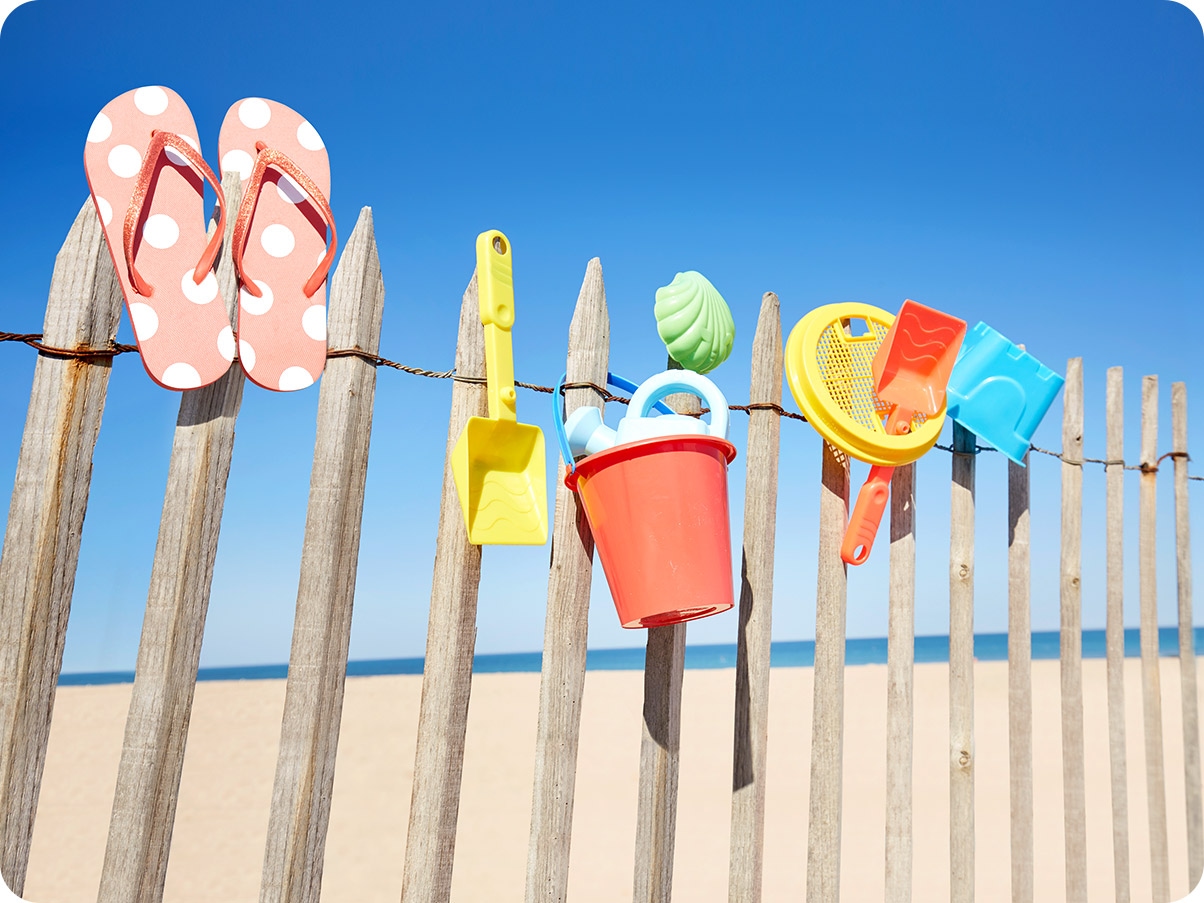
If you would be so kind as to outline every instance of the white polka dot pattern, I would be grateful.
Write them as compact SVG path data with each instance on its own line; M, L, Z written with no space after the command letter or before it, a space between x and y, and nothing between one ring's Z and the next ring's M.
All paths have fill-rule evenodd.
M142 158L139 152L131 146L126 144L116 145L108 154L108 165L111 171L120 178L126 179L133 178L140 170L142 163Z
M107 200L99 196L95 198L96 205L103 225L107 226L111 222L113 210L111 206Z
M258 130L266 126L271 118L271 110L267 103L261 98L249 98L240 103L238 109L239 120L248 128Z
M245 371L249 373L254 370L256 359L255 349L245 340L239 339L238 343L240 360Z
M174 165L185 167L190 166L187 158L170 146L166 146L164 149L165 154L170 162ZM195 150L199 150L199 146L196 140L186 135L179 136Z
M97 143L106 141L110 136L112 132L112 123L108 116L101 112L95 118L89 130L87 137L87 141L91 143Z
M168 96L162 87L154 86L148 86L136 90L134 94L134 103L138 110L148 116L157 116L166 110L169 102Z
M129 309L132 325L136 336L139 341L147 341L156 334L159 324L159 319L154 309L147 304L136 302L129 305Z
M282 174L276 185L277 192L282 199L289 203L296 204L306 199L307 196L304 191L291 177L286 174Z
M313 384L314 380L311 374L302 367L290 366L283 371L279 380L279 387L281 391L293 391L305 388Z
M174 246L179 238L179 227L175 220L165 214L160 213L151 215L145 222L143 229L143 237L146 242L156 249L163 250Z
M208 304L217 298L218 288L216 277L212 271L209 271L198 285L195 281L195 268L186 272L181 281L181 290L187 300L198 305Z
M171 388L180 389L190 389L199 387L202 383L199 372L190 363L178 362L169 366L163 373L162 381Z
M308 121L304 121L297 127L296 137L298 142L303 148L313 151L318 151L324 149L325 145L319 134Z
M315 340L325 342L327 338L327 332L326 309L324 305L313 305L306 309L302 317L302 327L307 336Z
M295 237L293 233L287 226L277 223L266 226L261 236L260 241L263 248L270 256L277 258L284 258L291 254L295 246Z
M252 157L243 150L234 150L225 154L221 161L222 172L234 171L238 173L241 179L246 180L251 174L254 163Z
M236 343L231 326L226 326L219 334L217 340L218 353L226 360L232 362L235 356Z
M244 288L240 288L239 300L241 309L250 314L257 316L263 315L271 309L274 299L271 288L265 283L259 280L252 280L262 293L260 297L256 297Z

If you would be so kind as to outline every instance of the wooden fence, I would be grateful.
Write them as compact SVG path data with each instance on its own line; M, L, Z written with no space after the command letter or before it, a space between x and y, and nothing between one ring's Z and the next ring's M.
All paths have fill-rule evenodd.
M42 337L18 336L40 348L0 565L0 871L13 891L23 889L90 481L121 307L120 291L91 203L86 203L57 258ZM319 898L345 678L377 365L384 294L370 208L363 209L331 282L328 331L331 354L319 393L318 426L286 694L260 895L262 903L313 903ZM161 900L243 378L237 366L212 386L182 394L98 898L101 903L157 903ZM1105 466L1107 490L1107 680L1116 900L1142 897L1130 885L1122 655L1122 376L1119 367L1107 372L1107 460L1083 458L1083 369L1078 358L1067 363L1062 447L1061 676L1066 898L1087 899L1081 640L1082 470L1086 462ZM735 694L729 900L761 901L771 621L779 439L782 400L782 333L777 296L765 293L753 345ZM445 467L406 853L399 878L402 903L449 900L473 656L482 550L467 541L450 469ZM566 899L594 542L575 496L557 478L526 885L526 903ZM1163 459L1173 459L1189 887L1204 871L1199 728L1192 620L1188 466L1185 386L1172 386L1172 452L1158 456L1158 378L1143 379L1139 552L1142 678L1153 900L1170 899L1155 577L1155 484ZM809 824L806 845L807 900L839 899L846 573L838 554L851 492L847 460L825 445L822 459ZM976 437L955 426L951 460L949 700L950 888L955 902L975 897L973 607ZM915 568L915 467L895 470L890 511L885 898L891 903L912 900L912 765ZM669 902L673 867L686 625L648 630L633 888L634 903ZM1008 667L1012 900L1034 900L1029 470L1012 464L1008 470ZM608 364L609 327L601 265L590 260L569 330L565 408L602 404ZM462 298L448 434L449 454L468 417L486 414L484 345L474 276ZM228 304L237 297L231 262L223 255L217 273ZM239 206L239 180L226 174L227 210Z

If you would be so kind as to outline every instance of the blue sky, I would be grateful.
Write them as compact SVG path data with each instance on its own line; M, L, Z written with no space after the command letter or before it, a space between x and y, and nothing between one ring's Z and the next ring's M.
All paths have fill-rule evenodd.
M682 269L703 271L728 299L738 328L735 353L713 376L734 402L747 398L749 351L762 291L780 293L785 330L817 304L855 299L894 309L907 297L995 327L1061 373L1069 356L1085 358L1088 455L1103 456L1103 371L1118 364L1127 372L1127 457L1138 457L1140 376L1162 377L1162 449L1169 449L1170 382L1188 380L1194 412L1204 391L1195 340L1204 330L1204 175L1204 33L1191 11L1167 0L1093 2L729 5L395 4L288 2L222 11L159 3L36 0L16 9L0 31L0 184L10 224L0 250L0 330L39 332L54 255L87 193L82 164L84 137L95 113L112 97L143 84L166 84L188 100L212 165L222 116L240 98L265 95L294 107L320 130L331 156L333 209L345 236L362 206L372 205L387 292L382 353L431 370L451 367L459 299L473 268L475 235L499 227L514 243L517 316L514 338L517 377L549 385L562 371L568 324L587 259L601 257L612 319L612 369L638 380L664 367L652 315L653 293ZM246 387L201 664L279 663L288 656L319 390L283 395ZM99 446L63 668L67 672L133 667L179 398L153 385L131 355L116 360ZM447 383L380 371L351 652L353 659L420 655L424 645L449 391ZM805 423L783 424L774 631L779 640L813 637L819 440ZM548 548L485 550L478 650L527 651L541 646ZM918 633L947 631L949 457L936 450L920 463ZM1006 466L993 454L979 462L978 630L1006 629ZM1034 461L1034 625L1057 627L1058 463ZM27 348L5 344L0 354L0 504L10 491L35 359ZM1086 475L1084 625L1102 627L1102 472ZM849 633L885 634L885 538L868 565L850 573ZM1160 479L1161 622L1175 623L1170 478ZM599 570L591 614L592 646L640 645L643 635L620 630ZM733 642L735 613L690 625L690 642ZM519 391L519 418L543 426L554 454L547 397ZM744 456L732 468L733 535L739 547ZM1036 437L1047 448L1060 443L1060 400ZM1129 623L1136 624L1136 559L1126 559ZM1136 549L1136 479L1131 477L1127 521ZM1204 449L1204 414L1195 414L1190 441ZM736 414L732 437L743 452L745 420Z

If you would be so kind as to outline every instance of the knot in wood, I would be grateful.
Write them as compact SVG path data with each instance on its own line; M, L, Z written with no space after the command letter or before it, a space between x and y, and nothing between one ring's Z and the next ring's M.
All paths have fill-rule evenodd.
M966 750L962 750L959 755L958 760L959 767L965 768L969 766L971 759L970 753Z
M969 575L970 569L967 564L961 564L958 569L958 575L962 580L966 579Z

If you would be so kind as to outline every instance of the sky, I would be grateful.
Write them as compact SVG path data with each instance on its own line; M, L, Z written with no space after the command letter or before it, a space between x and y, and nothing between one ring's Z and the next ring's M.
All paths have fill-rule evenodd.
M817 305L854 299L895 311L906 297L994 327L1062 374L1068 357L1084 358L1087 456L1103 457L1104 373L1112 365L1126 370L1126 458L1139 457L1141 376L1160 376L1160 450L1170 450L1170 383L1188 382L1191 448L1204 448L1203 380L1193 339L1204 331L1204 174L1204 32L1190 9L1168 0L815 4L382 4L301 0L202 10L173 3L35 0L14 10L0 32L0 192L10 223L0 250L0 331L40 332L54 256L88 192L81 158L92 118L111 98L141 85L166 84L189 103L211 166L226 109L245 97L264 96L294 107L322 133L332 163L331 207L345 237L363 206L372 207L386 292L381 354L438 372L452 367L460 296L473 271L476 234L500 228L514 245L516 377L550 386L563 370L568 325L588 259L601 258L612 325L611 369L638 382L665 366L652 312L655 289L689 268L705 273L731 305L738 333L732 357L711 375L733 402L747 400L751 344L762 292L778 292L785 331ZM313 447L318 387L285 395L247 385L239 418L201 666L276 663L288 658ZM63 671L132 670L136 655L179 398L152 383L133 354L116 358L94 465ZM425 642L450 385L385 369L379 370L350 658L421 656ZM808 424L782 423L773 634L778 641L813 638L820 440ZM476 644L479 652L534 651L542 645L549 547L485 549ZM917 633L948 632L949 456L937 449L918 462ZM986 453L978 463L975 630L1006 630L1006 461ZM1033 456L1033 627L1058 627L1059 462ZM6 516L36 355L24 345L0 344L0 517ZM1083 625L1103 627L1103 474L1089 465L1085 474ZM868 565L849 571L848 635L886 634L886 528ZM1175 572L1170 469L1159 476L1160 623L1175 624ZM589 615L591 647L641 646L643 632L621 630L599 568ZM1137 479L1126 476L1126 623L1137 625ZM740 453L730 472L733 549L741 537L746 417L733 415L732 437ZM518 417L545 430L550 484L556 455L548 397L519 390ZM734 643L738 618L734 611L690 624L690 643ZM1060 397L1034 439L1046 449L1060 446ZM1195 524L1194 572L1203 575L1201 523ZM134 341L125 313L117 340ZM1191 484L1197 512L1204 484Z

